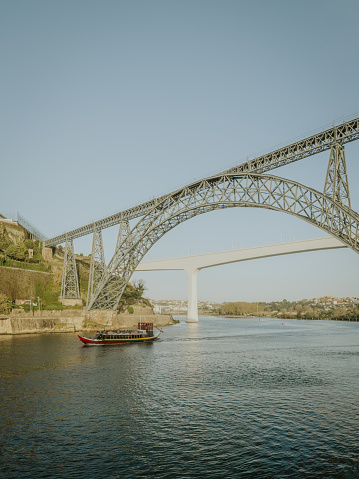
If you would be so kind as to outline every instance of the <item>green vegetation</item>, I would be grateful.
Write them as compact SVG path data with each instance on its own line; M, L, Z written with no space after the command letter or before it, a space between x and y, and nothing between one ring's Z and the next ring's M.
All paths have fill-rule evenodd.
M37 302L37 298L41 298L42 308L49 310L75 309L74 306L63 306L58 299L61 293L61 285L63 261L63 247L59 246L54 257L51 262L45 261L41 253L42 245L39 241L31 241L26 230L20 226L14 225L9 226L0 223L0 267L2 267L0 278L0 312L7 312L13 308L20 307L26 311L30 310L30 304L25 304L18 306L14 305L16 300L31 300ZM119 311L124 311L136 304L151 305L149 301L142 297L145 290L145 283L140 280L132 285L128 283L119 306ZM80 254L76 259L77 268L81 298L84 307L87 298L90 264L90 259ZM48 275L41 274L41 272L53 273ZM82 305L76 307L81 309Z
M17 299L24 299L37 298L44 291L50 291L53 283L53 276L49 274L44 274L40 272L7 268L2 268L0 278L0 292L9 297L13 303Z
M140 280L136 281L132 284L128 283L120 301L118 309L121 312L127 309L129 313L133 314L133 308L130 306L136 304L141 304L145 306L149 306L152 307L152 305L148 299L143 298L143 294L146 289L144 280ZM131 307L132 313L131 313L130 309Z
M7 231L5 227L6 226L1 225L0 228L0 252L2 251L4 252L12 243L10 239Z
M8 259L2 256L0 256L0 266L10 267L30 270L34 271L51 272L51 267L49 264L41 263L33 263L30 259L28 262L24 262Z
M359 311L358 307L353 304L344 302L337 304L339 301L329 297L325 297L315 300L303 300L292 302L285 300L277 302L266 303L264 311L275 317L291 317L299 319L343 319L354 320L351 318L355 318Z
M239 302L235 302L231 303L225 303L221 306L220 311L220 315L229 315L238 316L247 315L254 316L259 313L263 313L264 310L262 305L257 307L257 303Z
M10 229L11 231L11 236L7 228L4 224L0 224L0 265L8 267L12 260L16 261L21 263L12 267L22 267L29 264L33 265L45 262L41 252L41 243L38 241L33 241L30 239L25 237L27 233L25 231L22 227L12 225Z
M331 298L321 298L321 301L317 300L304 300L291 302L284 299L283 301L266 303L265 302L253 303L239 302L229 303L225 303L220 307L219 315L242 316L264 316L282 318L338 320L359 321L359 305L355 305L351 303L339 303Z
M0 292L0 314L7 314L11 311L12 307L12 303L9 297L5 294Z

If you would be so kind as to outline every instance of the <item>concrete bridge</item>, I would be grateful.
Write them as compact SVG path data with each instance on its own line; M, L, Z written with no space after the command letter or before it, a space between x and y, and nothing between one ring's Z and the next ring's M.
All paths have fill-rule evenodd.
M176 258L144 262L142 262L137 266L136 271L175 270L183 270L187 272L189 281L188 296L188 305L187 322L198 322L197 293L197 277L200 270L206 268L237 262L282 255L329 249L342 248L348 247L337 239L332 237L319 238L252 248L235 250Z

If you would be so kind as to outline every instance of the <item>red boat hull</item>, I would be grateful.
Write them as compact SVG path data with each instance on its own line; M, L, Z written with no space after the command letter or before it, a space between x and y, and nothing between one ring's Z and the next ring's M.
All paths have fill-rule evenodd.
M79 339L87 346L95 346L114 345L134 343L149 342L156 340L158 336L147 337L143 338L125 338L107 339L103 339L101 340L88 338L78 335Z

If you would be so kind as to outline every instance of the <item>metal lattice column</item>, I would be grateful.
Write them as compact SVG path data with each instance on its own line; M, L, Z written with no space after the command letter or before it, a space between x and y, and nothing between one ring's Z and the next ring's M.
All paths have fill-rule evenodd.
M93 237L92 250L91 256L90 269L88 289L87 302L87 307L91 300L93 294L101 278L104 273L106 268L102 236L102 231L94 227Z
M121 279L128 276L128 268L120 259L117 263L117 267L113 269L110 275L108 275L108 279L105 285L102 290L102 295L105 299L106 304L110 304L114 305L116 302L115 310L118 303L116 299L118 296L118 284ZM121 257L121 253L123 248L123 244L127 245L129 239L131 242L130 226L128 221L124 221L120 223L120 224L114 257ZM91 301L88 306L88 310L90 308ZM104 277L107 275L105 273ZM102 282L100 280L99 284Z
M335 142L331 148L325 183L324 190L324 194L331 198L334 201L336 201L351 208L347 171L344 146L340 142Z
M107 272L103 250L102 237L101 231L94 232L91 261L89 285L89 291L87 301L86 309L90 310L90 306L93 301L93 297L103 276ZM106 302L114 303L112 298L115 291L117 295L117 284L124 272L123 265L119 260L118 267L114 269L102 291L102 295L106 298ZM130 226L128 221L122 221L120 224L115 251L115 256L119 256L121 252L121 244L130 236Z
M62 280L61 293L61 299L81 299L79 288L78 278L75 257L74 253L73 240L66 239L64 259Z
M125 238L130 238L130 226L128 221L124 221L120 223L119 231L116 245L115 254L116 257L120 255L122 243L127 239ZM123 266L120 262L119 264L115 271L115 276L122 276L123 270Z

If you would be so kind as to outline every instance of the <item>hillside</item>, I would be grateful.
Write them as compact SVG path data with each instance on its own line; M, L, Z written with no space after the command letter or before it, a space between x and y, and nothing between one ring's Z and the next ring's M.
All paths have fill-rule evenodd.
M19 306L19 302L32 300L37 303L37 299L41 298L41 308L49 310L60 310L67 309L58 299L61 293L61 285L64 253L61 246L53 250L53 259L45 260L42 254L42 244L38 241L32 241L28 232L21 226L14 223L8 223L0 222L0 313L7 313L11 308L21 307L26 310L30 308L29 304L23 304ZM141 304L152 306L148 300L142 297L145 289L143 282L140 281L134 285L128 284L119 305L122 311L126 309L130 312L133 304ZM76 259L81 297L83 305L86 306L90 266L90 257L86 257L81 254L76 255Z

